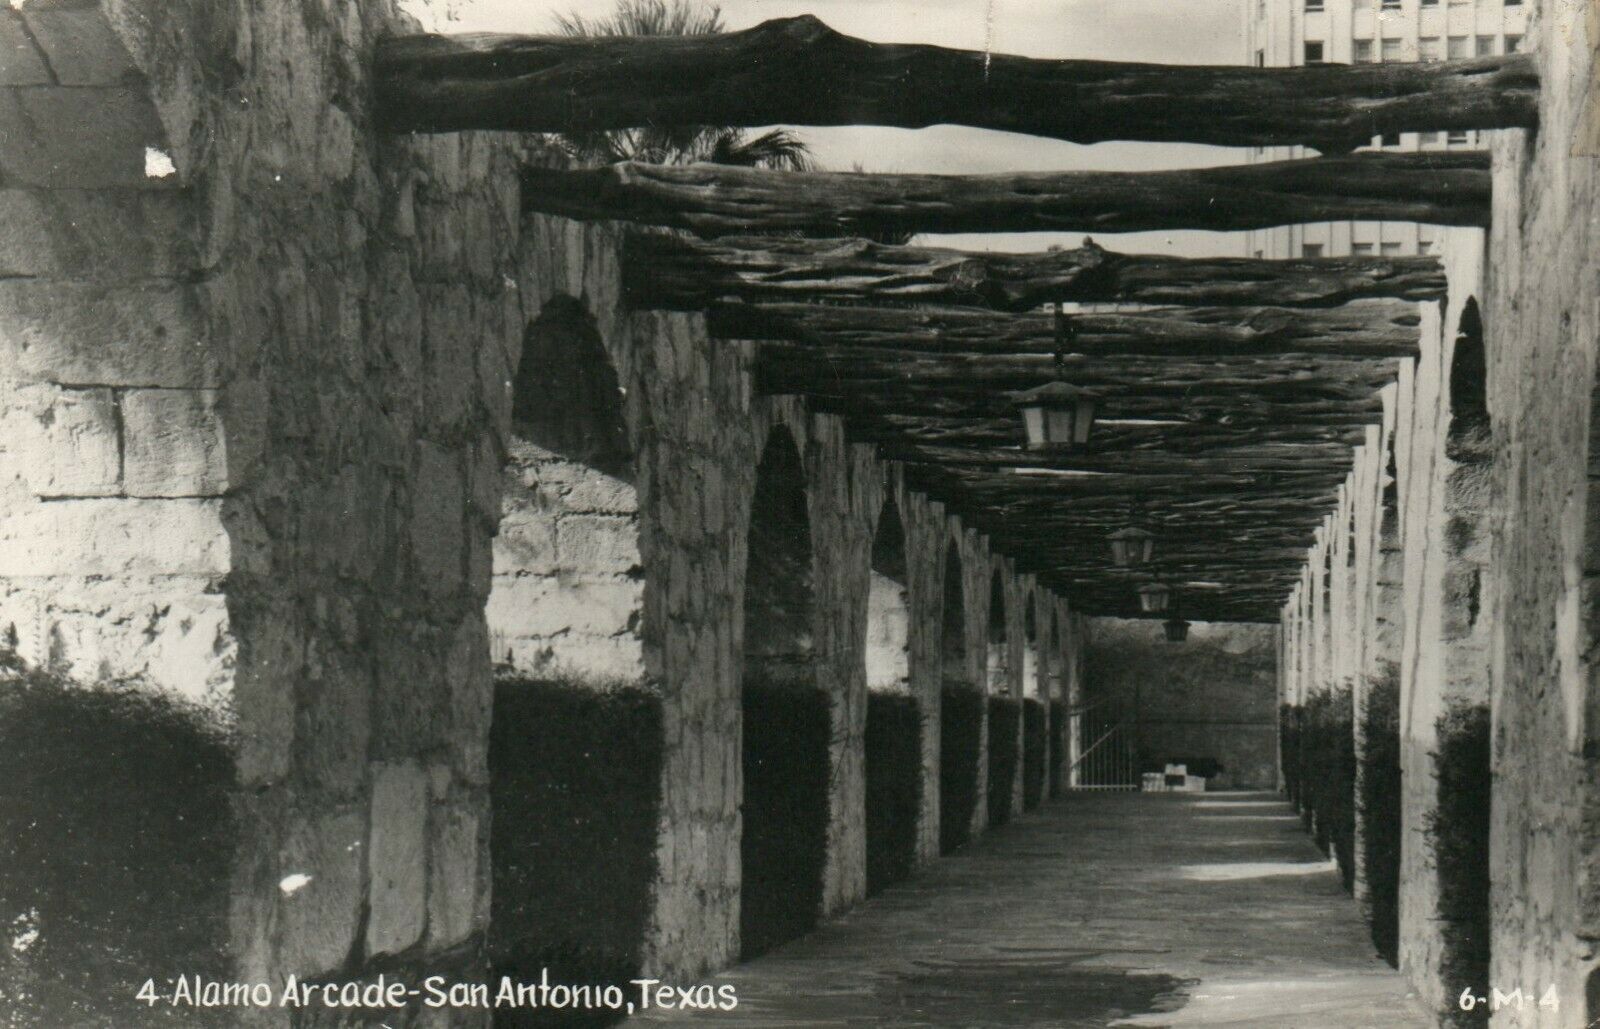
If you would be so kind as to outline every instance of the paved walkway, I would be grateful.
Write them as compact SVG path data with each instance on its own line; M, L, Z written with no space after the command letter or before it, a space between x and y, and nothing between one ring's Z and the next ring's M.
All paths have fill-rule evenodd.
M803 939L715 978L738 989L738 1010L637 1018L632 1022L764 1027L963 1027L1218 1026L1293 1029L1427 1026L1431 1023L1408 996L1403 980L1376 957L1356 910L1329 862L1309 842L1287 804L1273 794L1088 794L1057 801L932 866Z

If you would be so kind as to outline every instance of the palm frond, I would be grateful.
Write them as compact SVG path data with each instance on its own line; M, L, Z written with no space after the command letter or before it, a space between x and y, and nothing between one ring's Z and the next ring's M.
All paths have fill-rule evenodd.
M738 130L725 130L718 135L705 159L713 163L750 167L775 168L796 171L814 170L815 165L806 143L784 129L773 129L751 139Z

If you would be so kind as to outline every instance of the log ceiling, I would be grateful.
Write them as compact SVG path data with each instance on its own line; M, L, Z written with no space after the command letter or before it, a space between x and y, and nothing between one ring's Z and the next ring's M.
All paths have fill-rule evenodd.
M845 417L853 437L903 465L909 485L940 500L1020 565L1089 614L1137 615L1137 585L1167 582L1184 618L1272 622L1353 465L1353 450L1384 415L1380 392L1417 351L1421 304L1439 302L1447 286L1433 258L1191 259L1114 253L1092 243L1036 255L976 253L869 241L925 233L1256 229L1314 221L1381 220L1478 227L1489 224L1490 165L1484 152L1350 153L1380 133L1533 127L1539 88L1534 60L1525 54L1433 63L1277 68L1170 66L1036 59L851 39L806 16L722 35L683 37L414 36L380 42L375 73L378 122L392 132L609 130L647 125L971 125L1083 142L1131 139L1236 145L1307 144L1324 157L1176 171L902 175L790 172L710 165L524 169L524 210L573 218L632 223L623 250L624 295L632 307L704 311L710 337L755 346L757 387ZM1098 422L1088 445L1070 450L1029 450L1009 393L1062 379L1098 393ZM1132 521L1157 532L1155 562L1138 570L1114 567L1107 536Z

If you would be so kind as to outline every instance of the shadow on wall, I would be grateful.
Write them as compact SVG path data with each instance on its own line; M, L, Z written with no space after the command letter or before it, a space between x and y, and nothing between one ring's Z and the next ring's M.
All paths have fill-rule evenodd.
M165 1008L148 1009L133 998L147 978L162 982L187 974L223 980L233 967L227 945L230 876L236 838L233 742L220 716L127 681L85 686L48 672L23 669L11 649L0 650L0 1019L7 1025L142 1025L208 1024Z
M941 646L942 679L940 733L940 853L948 853L965 844L971 837L972 820L977 807L978 761L981 753L984 696L968 678L962 561L959 549L952 541L946 551Z
M820 919L829 797L830 699L816 685L812 630L812 555L802 461L788 431L775 430L759 465L752 507L744 601L742 862L741 953L746 960L811 930Z

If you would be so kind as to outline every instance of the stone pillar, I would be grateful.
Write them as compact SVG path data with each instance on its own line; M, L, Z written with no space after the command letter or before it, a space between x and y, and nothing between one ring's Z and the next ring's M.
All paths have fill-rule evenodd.
M1454 235L1448 259L1453 293L1447 310L1432 304L1423 306L1422 351L1417 365L1403 515L1405 623L1401 671L1401 754L1403 778L1399 963L1429 1006L1448 1015L1462 987L1487 990L1489 762L1488 715L1492 591L1488 533L1491 514L1487 411L1483 406L1482 337L1470 324L1481 279L1483 237L1478 232Z
M866 723L867 688L865 655L868 595L871 577L871 549L877 517L883 506L884 475L871 446L846 443L843 419L819 415L810 417L810 486L808 493L813 539L817 669L819 685L831 700L828 855L824 873L823 915L838 913L864 897L866 888L865 774L864 740Z
M1018 704L1016 735L1017 762L1011 790L1011 815L1019 815L1023 812L1026 739L1026 700L1029 690L1029 645L1026 629L1026 610L1029 580L1017 575L1010 561L1002 558L1006 636L1008 693Z
M942 676L942 635L948 528L943 505L905 487L903 474L898 465L891 465L892 484L905 529L908 623L907 662L910 687L920 706L922 730L922 763L921 808L918 831L918 862L929 862L940 854L940 744Z
M965 678L983 698L979 711L976 799L972 816L970 834L973 839L988 829L988 779L989 763L987 698L991 689L988 674L989 625L995 565L984 537L975 530L957 527L955 533L963 558L963 588L966 640L966 661Z

